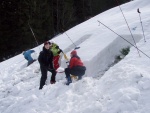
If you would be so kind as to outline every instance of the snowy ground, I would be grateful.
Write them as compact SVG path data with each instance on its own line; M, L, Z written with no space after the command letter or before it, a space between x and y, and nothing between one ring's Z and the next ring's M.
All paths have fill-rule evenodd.
M57 74L57 83L52 85L49 84L51 73L48 73L48 79L46 83L47 84L42 90L38 90L41 73L36 71L39 70L39 64L37 61L28 67L26 67L27 63L24 59L22 54L1 63L0 64L0 113L92 113L90 112L97 113L150 113L150 107L149 109L150 101L150 58L141 53L139 58L138 50L131 46L130 52L124 59L112 67L109 66L114 62L116 55L120 54L119 51L124 48L130 45L115 34L102 25L99 25L98 20L107 25L117 33L129 41L134 44L128 28L118 7L116 7L98 15L83 23L71 29L66 32L76 45L81 48L77 50L79 55L85 64L87 68L86 74L82 80L73 83L68 86L64 85L65 79L65 75L62 73ZM137 43L137 47L141 50L147 55L150 56L150 4L149 0L135 0L121 6L122 9L128 22L134 37ZM65 34L62 34L57 37L54 40L67 55L68 57L71 50L74 49L74 46ZM146 42L144 42L139 16L137 12L137 8L140 8L142 20L146 38ZM35 48L37 55L42 49L43 45L39 45L41 46ZM61 67L66 67L65 60L62 55Z

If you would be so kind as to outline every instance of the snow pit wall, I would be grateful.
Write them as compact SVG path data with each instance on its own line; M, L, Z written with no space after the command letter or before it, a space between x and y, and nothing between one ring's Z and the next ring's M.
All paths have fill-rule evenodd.
M115 57L118 55L120 55L120 50L122 50L124 48L128 47L132 47L131 42L134 46L135 45L132 37L130 36L132 35L121 35L124 39L122 39L122 38L118 36L119 37L117 37L105 48L96 55L94 55L96 56L89 61L91 62L85 62L85 64L87 68L85 76L99 77L103 76L103 75L108 69L110 65L114 63ZM143 37L142 36L141 34L134 34L133 36L136 43L140 41L139 40ZM129 43L124 40L125 38L126 40L130 42L131 43Z

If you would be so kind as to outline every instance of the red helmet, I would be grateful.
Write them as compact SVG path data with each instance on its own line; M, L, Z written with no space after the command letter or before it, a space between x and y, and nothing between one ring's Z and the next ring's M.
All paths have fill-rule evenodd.
M77 53L74 49L71 53L73 55L77 55Z

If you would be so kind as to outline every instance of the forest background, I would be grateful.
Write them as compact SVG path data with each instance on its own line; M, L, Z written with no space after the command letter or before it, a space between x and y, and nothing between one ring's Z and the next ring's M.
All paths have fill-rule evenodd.
M49 40L56 36L73 27L83 22L104 11L114 7L118 5L116 0L0 0L0 62L1 62L16 55L21 53L21 52L33 47L37 46L37 44L30 29L31 26L39 45L40 43L41 45L44 41ZM129 0L118 0L119 4L121 4L131 1Z

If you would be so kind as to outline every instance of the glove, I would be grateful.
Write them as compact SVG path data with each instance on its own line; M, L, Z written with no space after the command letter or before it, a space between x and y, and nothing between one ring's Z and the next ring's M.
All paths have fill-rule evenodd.
M57 49L59 49L59 46L54 47Z
M58 52L59 55L61 52L64 52L60 49Z
M50 71L54 70L54 68L47 67L47 70Z
M58 51L63 52L61 49Z

